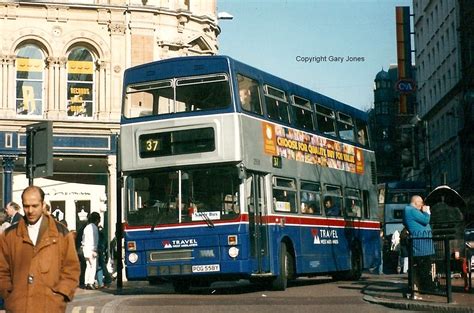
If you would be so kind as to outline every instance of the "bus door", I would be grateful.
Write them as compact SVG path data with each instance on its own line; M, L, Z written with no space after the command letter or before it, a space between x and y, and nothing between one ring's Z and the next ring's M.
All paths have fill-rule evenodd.
M261 174L251 173L248 177L246 182L247 188L246 198L249 215L250 254L251 258L256 261L256 265L257 273L264 273L269 271L268 231L268 226L266 217L267 215L266 209L265 176Z

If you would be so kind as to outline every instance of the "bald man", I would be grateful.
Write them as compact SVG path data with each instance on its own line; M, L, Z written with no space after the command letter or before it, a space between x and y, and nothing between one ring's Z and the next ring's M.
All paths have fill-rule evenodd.
M67 302L71 301L78 285L80 267L75 247L73 234L68 232L66 227L44 212L44 193L41 188L34 186L29 186L22 192L22 202L25 215L18 223L11 226L0 237L0 295L5 301L5 308L7 312L39 313L62 312L66 311Z
M432 232L430 224L430 218L431 216L430 207L425 205L423 200L420 196L416 195L411 198L411 203L405 207L404 214L404 224L407 228L412 239L413 237L412 246L413 264L412 275L415 291L418 289L422 291L430 289L432 285L430 269L431 271L431 257L434 253L434 249L432 239ZM420 298L416 294L414 298Z

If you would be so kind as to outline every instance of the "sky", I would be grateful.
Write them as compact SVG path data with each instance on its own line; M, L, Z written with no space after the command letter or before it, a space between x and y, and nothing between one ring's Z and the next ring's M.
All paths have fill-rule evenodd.
M395 6L411 6L412 0L217 0L218 12L227 12L233 16L233 20L219 20L220 34L218 38L219 54L228 56L358 108L365 110L373 107L373 89L375 76L383 67L386 71L391 64L396 64Z

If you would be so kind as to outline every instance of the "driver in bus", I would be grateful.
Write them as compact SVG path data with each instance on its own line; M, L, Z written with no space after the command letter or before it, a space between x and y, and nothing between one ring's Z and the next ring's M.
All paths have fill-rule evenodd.
M251 103L252 95L250 89L246 88L242 88L239 90L239 94L242 107L246 110L249 111L251 110Z
M324 200L324 204L327 216L340 216L340 208L334 205L334 203L332 197L328 196L326 196Z
M252 112L260 112L257 90L252 86L248 87L239 86L239 96L242 107L244 110Z

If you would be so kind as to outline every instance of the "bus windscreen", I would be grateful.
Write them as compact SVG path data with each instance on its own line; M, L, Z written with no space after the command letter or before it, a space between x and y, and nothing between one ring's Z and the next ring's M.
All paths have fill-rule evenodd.
M129 201L127 217L130 226L144 226L149 225L153 227L165 224L184 222L193 222L205 220L226 220L235 218L240 214L239 197L239 180L236 167L220 168L191 169L180 171L168 171L135 175L128 177L127 184L129 188ZM181 210L177 209L181 206Z
M126 118L132 118L156 115L160 115L183 112L192 112L204 110L209 110L222 109L231 105L231 98L229 82L227 76L223 74L214 75L190 77L158 81L136 84L131 84L126 87L126 94L123 113Z

